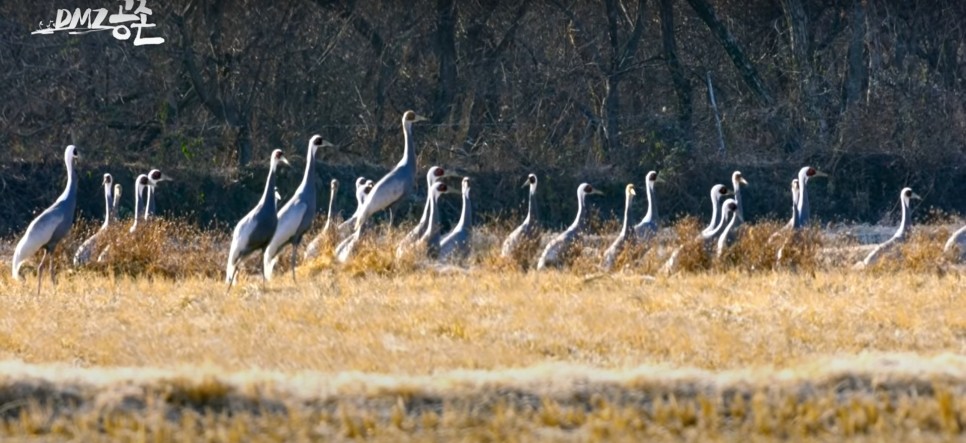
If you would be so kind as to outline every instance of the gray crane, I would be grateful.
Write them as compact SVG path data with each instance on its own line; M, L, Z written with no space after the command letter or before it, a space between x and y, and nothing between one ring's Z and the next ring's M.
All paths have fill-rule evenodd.
M464 177L462 180L462 186L461 190L462 198L462 209L460 218L456 226L445 236L441 240L439 246L439 260L445 262L461 262L467 259L471 251L472 229L472 207L470 195L471 187L470 177Z
M862 262L858 263L855 267L863 268L873 264L883 257L894 252L898 245L906 241L907 237L907 231L911 225L911 214L910 203L911 199L921 199L921 197L910 188L905 186L900 193L901 219L900 224L892 237L884 242L875 246Z
M412 130L413 123L428 120L408 109L402 116L402 122L404 138L404 145L403 156L394 168L377 182L367 196L360 211L343 224L353 225L355 231L360 231L362 225L364 225L370 216L382 210L399 201L412 192L415 182L417 162Z
M716 252L715 256L720 259L727 248L731 247L737 240L739 236L737 231L743 222L740 213L741 205L735 200L729 199L726 206L730 209L730 219L725 227L721 231L717 239Z
M136 177L134 188L135 188L134 195L135 200L133 224L129 230L132 233L136 231L139 221L143 216L143 212L146 205L142 198L146 199L147 189L150 185L150 182L146 174L141 174Z
M528 198L528 212L526 217L522 223L509 234L502 245L501 254L502 257L509 257L514 254L517 249L527 242L534 240L539 233L538 221L539 213L535 195L537 189L538 179L536 175L531 172L524 183L523 187L529 187Z
M355 196L357 205L351 216L336 227L341 237L351 233L354 227L351 221L357 219L362 210L365 199L373 184L372 180L367 180L365 177L361 176L356 178L355 183Z
M720 212L721 216L713 230L709 231L705 230L694 238L677 247L665 262L660 271L661 273L666 275L670 274L676 270L679 264L679 258L681 253L685 246L692 245L696 242L701 244L705 255L714 253L715 241L724 230L733 213L737 210L737 204L733 198L729 198L721 203L721 207Z
M308 245L304 254L304 260L311 259L318 255L323 243L330 244L334 233L334 225L333 221L335 216L334 209L334 202L339 186L339 181L333 178L330 182L330 197L328 205L326 220L322 229Z
M152 169L147 175L149 181L149 185L146 190L147 196L143 215L144 220L148 220L152 215L156 214L156 198L154 197L155 189L161 181L171 181L171 178L164 174L159 169Z
M712 205L712 215L710 224L701 232L704 233L709 233L713 232L720 222L720 215L719 208L721 204L721 199L730 195L731 195L731 191L723 184L716 184L711 189L710 194Z
M229 291L235 279L239 263L247 256L256 251L262 250L270 243L278 222L276 207L276 200L272 194L275 188L275 173L279 163L290 164L279 148L271 153L270 166L265 186L262 196L254 208L240 220L234 229L227 262L226 273L226 279Z
M83 242L77 250L73 258L73 266L82 266L88 263L98 245L99 239L108 227L112 218L112 209L115 200L114 193L113 179L110 173L104 173L102 182L105 200L105 214L104 221L100 228Z
M431 193L431 204L426 230L413 246L428 257L433 258L438 257L439 247L441 234L440 233L441 227L440 220L439 199L441 195L453 192L444 182L436 182L433 187Z
M633 200L636 194L635 188L633 184L627 184L625 188L625 207L622 227L618 235L609 247L605 251L602 262L600 266L604 271L610 271L618 258L625 248L628 242L633 240L634 236L631 230L630 209Z
M966 226L964 226L952 234L944 245L944 254L957 261L966 261Z
M744 221L743 204L741 189L742 185L748 186L748 182L744 178L741 172L736 170L732 175L733 195L737 205L736 215L740 221L739 224Z
M659 227L658 222L658 205L655 190L655 186L659 174L655 171L651 171L647 173L645 182L646 190L646 195L648 203L648 210L644 217L638 224L634 226L634 233L637 238L641 240L646 240L656 235Z
M12 261L12 274L15 280L21 280L20 269L26 259L33 256L38 250L43 249L44 253L38 266L38 285L37 290L38 296L40 291L44 264L48 255L52 255L58 243L67 235L73 224L76 209L78 180L73 166L74 160L80 158L78 149L73 145L68 145L65 150L64 156L67 172L67 183L65 189L53 204L33 220L28 226L26 231L17 244ZM48 263L52 283L55 282L55 272L53 258Z
M431 199L429 194L435 183L443 179L455 175L438 166L432 166L427 172L426 178L427 184L427 197L422 215L416 226L410 230L398 245L396 251L397 258L402 256L406 251L410 249L413 243L420 238L425 231L428 223L431 203Z
M292 278L296 281L295 271L297 256L297 250L306 231L310 228L315 216L317 203L316 186L315 158L320 148L333 148L333 144L324 140L318 135L314 135L310 138L307 149L305 172L301 183L287 203L277 213L277 226L272 237L264 252L263 261L263 269L265 280L271 280L273 269L277 261L277 255L285 245L291 244L292 248L291 258Z
M827 177L827 174L809 166L807 166L800 169L798 174L799 192L797 211L798 216L795 224L794 229L798 230L804 227L809 223L810 217L809 203L807 191L807 184L810 179L820 177Z
M578 207L576 216L574 222L564 231L555 236L547 245L541 254L538 261L537 268L539 270L548 267L558 267L564 265L571 254L574 246L582 234L585 224L583 216L585 208L585 200L588 195L603 194L588 183L582 183L577 190Z

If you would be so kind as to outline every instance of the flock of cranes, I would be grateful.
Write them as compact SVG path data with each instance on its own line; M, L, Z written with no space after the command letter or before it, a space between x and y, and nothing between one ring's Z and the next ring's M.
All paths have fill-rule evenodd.
M262 195L252 210L239 221L233 230L225 272L226 282L230 291L243 260L254 252L262 255L263 279L270 280L279 255L286 245L291 245L292 277L294 282L298 250L315 217L317 200L315 158L319 150L334 146L315 134L309 140L303 179L291 198L279 208L280 197L275 184L277 167L290 164L281 150L275 149L270 156L268 174ZM372 216L395 205L413 192L417 176L416 154L413 139L413 124L427 119L407 110L402 117L404 144L402 157L393 169L376 182L360 176L355 183L356 209L349 218L337 226L333 222L333 201L339 188L339 181L330 181L330 196L325 226L306 248L305 258L319 255L324 244L337 244L333 253L340 263L352 258ZM460 263L470 255L472 242L471 178L463 176L460 190L452 189L443 180L456 175L441 167L432 165L426 173L427 198L421 219L396 247L396 257L417 254L443 262ZM38 266L38 294L46 264L53 282L55 277L52 259L48 258L73 225L77 199L77 177L73 162L81 156L75 145L68 145L64 153L67 175L67 187L54 203L31 222L17 244L12 261L13 277L19 281L22 264L42 249L43 254ZM702 245L707 254L721 257L741 235L744 218L741 188L749 184L738 170L732 174L731 186L716 184L710 189L711 221L692 242ZM611 270L624 249L633 243L647 240L658 234L659 224L656 184L659 180L657 171L650 171L645 175L646 216L634 225L630 209L638 190L632 183L626 186L623 222L618 234L603 254L600 268ZM569 227L551 238L537 258L536 269L563 266L578 250L586 222L587 197L602 193L588 182L577 187L577 214ZM527 216L502 243L501 256L513 257L540 237L537 197L538 176L530 173L523 184L529 191ZM122 187L108 174L104 174L105 219L101 228L81 244L74 256L73 265L82 266L91 260L107 227L116 220ZM791 242L809 222L810 213L807 186L809 180L826 174L806 165L791 182L792 217L782 230L792 232ZM155 189L162 182L171 179L155 168L135 178L133 232L155 215ZM902 218L894 235L887 241L874 247L865 259L855 264L856 269L868 266L890 253L906 239L911 217L910 200L920 198L909 187L900 192ZM458 222L448 234L442 235L438 199L449 192L462 194L462 211ZM966 230L965 226L955 232L944 245L944 252L966 261ZM684 244L671 253L661 270L673 273ZM97 257L100 261L109 250L105 246ZM777 259L781 262L784 246L778 250ZM779 238L779 231L768 240Z

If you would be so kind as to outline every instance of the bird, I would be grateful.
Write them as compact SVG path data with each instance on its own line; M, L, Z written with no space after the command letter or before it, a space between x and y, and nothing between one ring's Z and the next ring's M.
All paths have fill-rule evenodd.
M680 263L680 255L686 247L699 247L702 252L707 256L714 252L715 241L727 226L728 221L730 220L733 212L737 210L737 202L732 198L727 198L721 205L720 212L721 216L713 230L708 231L706 230L698 234L695 238L680 245L673 251L660 270L662 274L668 275L677 269Z
M146 190L147 196L143 215L144 220L148 220L156 211L155 206L156 206L154 194L156 188L161 181L169 181L172 179L157 169L152 169L147 175L149 182L149 184Z
M809 222L810 217L809 202L807 192L807 183L811 178L822 177L827 177L827 174L809 166L805 166L798 172L799 195L797 203L797 221L794 227L797 230L806 226Z
M578 207L576 216L574 222L564 231L556 235L545 247L538 260L537 269L540 270L550 266L558 267L564 264L566 260L571 253L574 245L581 235L585 224L583 217L586 196L604 194L587 183L583 183L578 186L577 193Z
M798 218L798 202L800 193L799 188L799 182L797 178L791 180L791 182L792 208L792 215L788 222L782 229L794 229L796 225Z
M659 174L655 171L649 171L646 176L645 183L646 195L648 203L648 209L643 219L633 228L634 234L638 239L646 240L652 237L657 233L658 227L658 208L655 190L655 184Z
M238 269L238 264L247 256L253 252L262 250L269 244L276 229L277 223L276 202L272 194L275 187L275 173L279 163L290 165L279 148L272 152L270 160L270 166L266 183L262 196L254 208L238 222L233 232L226 268L226 281L229 291L233 283Z
M397 246L396 253L397 258L402 256L421 235L425 232L428 221L431 202L431 198L429 198L429 192L435 183L443 178L453 176L453 174L438 166L432 166L427 172L426 178L427 184L427 197L422 216L416 226L412 228Z
M288 201L277 213L277 226L271 239L264 251L263 260L263 270L265 279L270 281L278 254L285 245L292 244L291 264L293 282L296 281L295 270L297 255L297 250L306 231L310 228L315 216L317 203L316 188L315 158L319 149L335 147L332 143L326 141L319 135L313 135L309 140L306 157L306 166L302 182Z
M732 173L733 197L737 204L736 215L740 221L739 224L744 221L743 204L741 193L741 186L743 185L747 186L748 182L744 178L741 172L736 170Z
M737 231L743 222L740 213L741 206L736 199L727 199L726 206L730 212L730 220L727 221L727 225L722 229L718 235L715 255L719 260L727 248L734 244L739 236Z
M38 250L43 249L44 253L38 266L38 279L37 294L39 295L42 281L43 267L48 255L52 255L58 243L67 235L73 224L77 200L77 192L78 180L74 167L74 160L80 158L79 151L75 145L69 145L65 148L64 157L67 173L67 183L64 190L54 203L31 222L23 236L18 242L12 260L12 272L14 279L21 280L20 269L26 259L33 256ZM53 256L48 264L52 283L55 279Z
M357 204L355 209L348 219L339 224L336 229L340 233L340 237L344 236L351 233L354 227L351 221L357 219L363 206L368 191L367 186L371 187L371 181L362 176L358 176L355 181L355 196Z
M104 222L98 230L84 241L76 251L73 260L73 266L81 266L87 264L90 260L94 251L97 247L98 240L103 234L108 227L112 218L112 210L115 201L113 179L110 173L104 173L102 182L105 200L105 213Z
M720 221L720 215L719 208L721 204L721 198L731 195L731 191L723 184L716 184L711 189L710 194L712 205L712 215L710 224L701 233L712 233Z
M441 240L439 246L439 260L445 262L463 262L469 255L471 247L472 231L472 207L470 195L471 187L471 182L469 177L463 177L461 190L462 198L462 209L460 218L456 226L445 236Z
M135 180L135 189L134 196L135 200L134 211L134 220L129 232L134 232L137 228L139 220L142 217L145 210L146 191L149 186L149 180L146 174L139 174Z
M603 269L608 271L612 269L616 260L624 249L628 242L634 238L630 223L630 208L633 200L636 195L636 191L633 184L627 184L625 188L625 206L623 224L621 229L618 235L609 247L605 251L602 262L600 266Z
M360 211L365 200L368 194L372 189L374 185L373 181L360 177L358 178L356 184L356 198L358 204L356 214ZM350 224L348 227L350 229L347 236L340 241L336 247L335 254L337 257L343 254L344 250L349 247L348 254L354 247L354 243L353 239L358 237L352 229L355 227ZM337 227L337 232L338 231L346 227L345 221ZM345 255L346 259L348 259L349 255Z
M321 230L307 246L304 255L304 261L316 257L323 244L331 244L334 233L334 224L333 222L335 214L333 209L335 199L340 183L338 180L333 178L330 182L330 197L328 205L326 220Z
M966 261L966 226L964 226L952 234L944 245L944 254L958 261Z
M917 199L921 200L921 197L908 187L904 187L900 193L901 219L899 226L891 238L880 244L876 245L870 253L860 262L856 264L856 268L860 269L869 266L873 264L886 255L894 251L896 247L907 239L907 230L911 224L911 214L910 203L911 199Z
M429 120L427 118L417 114L413 110L408 110L403 113L402 120L404 139L404 145L403 156L394 168L375 183L372 189L368 194L358 214L354 214L351 218L343 223L353 225L357 232L369 217L397 202L413 191L416 174L416 156L412 130L413 123Z
M120 183L116 183L114 186L113 195L113 200L112 205L111 216L116 222L119 218L120 203L122 192L122 187Z
M536 174L530 173L522 186L529 188L528 197L528 210L527 215L523 222L512 231L503 242L501 250L501 256L505 258L510 257L525 245L536 239L539 232L538 220L539 216L538 206L536 200L536 193L538 182Z
M441 235L440 232L441 227L440 222L439 197L445 194L453 192L449 188L445 183L440 181L435 183L430 194L431 202L430 212L426 229L421 237L417 240L413 246L414 249L419 251L429 258L437 258L438 256Z

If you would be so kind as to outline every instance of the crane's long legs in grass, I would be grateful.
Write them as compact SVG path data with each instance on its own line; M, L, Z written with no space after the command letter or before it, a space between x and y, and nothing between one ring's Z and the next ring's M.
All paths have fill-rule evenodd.
M42 258L38 267L38 276L37 295L40 295L41 286L43 271L43 266L46 260L47 256L47 249L43 247L43 254Z
M299 242L294 240L291 246L292 246L291 264L292 272L293 283L297 283L296 280L296 275L295 268L297 256L297 249Z

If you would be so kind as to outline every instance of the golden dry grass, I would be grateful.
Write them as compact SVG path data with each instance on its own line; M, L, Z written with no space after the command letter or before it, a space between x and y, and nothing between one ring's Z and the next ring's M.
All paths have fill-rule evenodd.
M339 267L326 255L298 267L298 285L284 271L264 286L254 265L227 297L220 275L219 234L190 230L184 255L147 253L189 230L159 223L147 241L121 248L145 259L138 268L120 268L122 261L62 274L57 285L36 296L32 272L22 284L1 273L0 360L15 361L0 369L1 435L89 440L177 440L279 441L365 437L384 440L701 440L744 441L751 439L834 440L852 436L873 440L944 439L959 433L966 418L966 359L954 356L966 347L966 312L958 308L966 294L962 270L935 263L930 247L942 234L917 234L903 247L905 263L857 272L813 259L806 270L768 270L764 257L700 262L672 276L658 275L658 244L643 245L616 274L597 274L595 250L585 250L568 271L526 272L493 254L500 233L482 231L475 244L483 245L470 268L441 267L409 257L396 261L369 239L353 262ZM768 236L752 224L734 249L750 248ZM678 225L678 236L694 236L696 222ZM902 353L875 358L866 353Z

